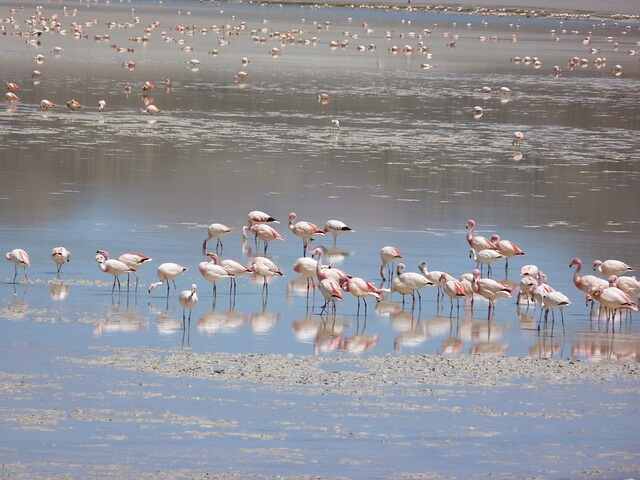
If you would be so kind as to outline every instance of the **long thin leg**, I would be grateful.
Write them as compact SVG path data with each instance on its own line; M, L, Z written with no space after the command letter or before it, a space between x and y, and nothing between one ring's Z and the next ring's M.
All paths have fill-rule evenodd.
M120 277L116 275L115 277L117 281L119 293L121 290L121 284L119 278Z
M170 283L167 279L166 283L167 287L167 291L166 296L168 300L170 288Z
M17 268L17 264L14 264L14 274L13 281L14 285L16 283L17 275L18 275Z
M366 323L367 309L367 304L366 299L364 296L363 298L365 313L365 321Z
M359 316L360 310L360 297L357 297L357 311L356 315Z
M116 284L116 278L118 277L114 276L114 279L112 287L112 294L114 293Z

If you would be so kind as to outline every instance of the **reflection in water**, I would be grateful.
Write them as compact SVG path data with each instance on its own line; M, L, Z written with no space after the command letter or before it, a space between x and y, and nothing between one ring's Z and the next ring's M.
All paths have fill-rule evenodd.
M63 281L51 281L49 284L49 293L51 300L63 302L62 301L66 300L70 292L70 286L66 285Z
M261 311L263 312L252 314L250 317L250 322L251 328L254 334L259 335L264 335L269 333L275 326L279 319L279 314L265 311Z
M225 312L221 312L211 311L201 316L197 323L197 328L199 332L205 335L214 335L219 332L230 333L240 329L248 319L247 315L235 310L230 310Z
M561 351L561 345L557 340L550 336L542 335L538 339L529 349L529 356L533 358L548 359L552 358Z
M122 310L119 304L114 304L104 318L96 322L93 332L94 336L98 337L105 334L118 333L132 333L146 330L148 325L147 320L134 309L127 309Z
M636 360L640 359L640 338L635 335L596 333L587 333L583 334L579 334L572 348L572 357L578 359L584 359L594 362L598 362L606 360L617 361L623 361Z
M344 319L337 316L330 317L332 318L323 317L314 340L314 352L316 355L336 351L341 344L345 327Z
M319 318L308 316L303 319L293 321L291 325L291 329L297 341L303 343L313 343L323 322Z

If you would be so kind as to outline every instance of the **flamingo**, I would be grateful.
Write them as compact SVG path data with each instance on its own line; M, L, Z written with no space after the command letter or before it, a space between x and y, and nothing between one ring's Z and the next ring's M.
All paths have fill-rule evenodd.
M56 107L56 104L51 101L46 99L42 99L40 103L40 110L44 112L54 108Z
M393 276L393 265L397 260L401 260L403 259L402 255L400 251L397 247L391 246L383 246L380 251L381 264L380 269L380 275L383 281L386 281L384 274L384 268L388 265L388 271L390 280Z
M190 325L192 310L198 302L198 297L197 292L198 288L196 284L192 284L190 290L184 290L180 292L179 297L179 301L183 309L182 315L183 319L183 329L185 325L185 312L187 309L189 310L188 321Z
M264 244L264 254L267 254L268 245L270 241L278 240L282 241L285 239L274 228L269 225L263 223L254 224L252 227L243 226L243 235L246 239L249 231L253 232L257 238L263 240Z
M12 103L20 101L20 97L14 93L12 92L6 92L5 94L5 98L7 102L12 102Z
M365 317L367 314L367 309L366 296L373 296L378 302L381 298L381 290L376 287L372 282L368 282L361 278L357 277L353 277L349 278L345 278L340 282L340 286L346 291L356 298L358 302L357 311L356 315L359 315L360 307L360 300L364 301Z
M256 210L248 212L248 226L250 227L255 224L268 223L278 223L278 220L274 217L266 213L261 211Z
M247 267L236 261L231 259L225 259L221 261L218 255L214 253L207 253L207 256L215 263L223 268L231 276L230 280L232 289L235 295L237 285L236 281L237 277L239 277L252 272L251 268Z
M513 139L512 144L516 148L521 146L524 141L525 136L523 132L519 131L515 131L513 135Z
M489 306L488 313L490 317L492 312L495 308L495 302L502 298L511 298L511 288L501 283L489 278L480 278L480 270L476 269L473 272L473 283L474 293L478 294L489 301Z
M295 222L297 216L295 212L291 212L288 216L289 225L289 229L293 234L302 239L303 245L303 257L305 257L309 243L315 235L319 235L324 236L325 232L316 225L306 221L301 221Z
M564 307L571 305L571 303L567 296L556 290L554 290L548 293L543 293L542 298L542 306L545 310L545 326L547 321L548 315L550 310L557 309L560 311L563 329L564 332L564 316L563 311ZM538 323L538 330L540 329L540 325Z
M522 266L520 270L520 274L522 277L527 276L537 277L538 271L539 273L539 268L535 265L524 265L526 266Z
M67 100L66 105L69 110L75 111L79 110L83 107L77 99L72 99L68 101Z
M463 284L459 281L454 278L449 278L446 273L442 273L438 281L439 286L443 291L450 299L451 306L450 311L450 316L452 316L453 308L453 299L455 298L457 302L457 308L459 311L459 297L467 297L467 292Z
M299 274L306 279L307 289L307 296L311 286L314 285L314 278L316 278L317 261L312 258L306 257L299 257L294 263L293 267L293 271Z
M331 233L333 240L333 245L336 246L337 236L342 233L349 231L353 231L353 229L343 222L339 220L331 219L326 222L324 229L324 233Z
M54 247L51 254L53 262L57 265L57 275L59 276L62 267L64 263L69 263L71 256L71 252L64 247Z
M437 271L429 271L428 269L427 262L422 262L418 267L421 273L435 285L437 286L437 302L439 302L440 297L442 293L441 290L440 278L444 275L448 280L455 280L455 278L449 274L445 272Z
M231 228L223 224L219 223L211 223L207 228L207 238L203 242L202 246L202 250L203 254L207 254L206 253L207 244L209 240L216 239L216 251L217 253L219 248L219 254L222 254L223 246L221 239L221 237L231 232L232 230Z
M487 249L481 250L477 252L473 249L470 249L469 256L476 262L476 266L480 265L482 271L483 265L487 265L487 274L491 276L491 268L493 263L500 259L505 258L502 254L492 249Z
M269 279L275 276L282 276L284 275L278 266L271 260L265 257L254 257L251 264L251 269L257 277L263 277L263 294L265 291L268 296L268 279Z
M633 271L633 268L621 261L617 260L605 260L604 262L600 260L595 260L593 263L593 270L598 272L607 278L613 275L618 276Z
M217 254L214 259L213 254L209 254L210 260L201 262L198 265L198 269L203 278L212 284L212 295L215 303L217 296L217 281L224 278L230 278L230 289L229 294L231 295L233 285L232 281L233 277L223 266L217 264Z
M187 268L180 265L176 263L168 263L164 263L158 266L157 271L157 275L160 281L150 284L148 291L149 295L152 291L152 290L160 286L164 283L166 283L167 289L167 297L168 299L170 288L170 283L171 281L176 289L175 279L180 275L188 270Z
M611 315L611 319L615 320L616 313L623 309L625 310L638 311L638 304L633 301L624 291L616 287L607 287L605 288L598 288L592 291L591 296L603 306L604 306Z
M325 300L325 302L321 310L321 316L330 304L333 308L334 315L336 308L336 300L343 300L343 295L340 286L340 280L335 279L327 273L327 269L321 269L321 261L323 254L322 249L317 248L312 252L312 257L316 262L316 276L318 280L318 287Z
M516 304L519 305L521 301L522 297L525 297L528 305L534 301L533 295L533 291L538 284L537 279L537 273L535 277L528 275L522 276L520 282L517 298Z
M541 308L541 314L543 307L543 300L544 296L549 294L556 290L547 283L547 277L544 272L540 271L536 279L537 283L532 291L532 295L534 302L540 304Z
M152 259L141 253L130 252L126 252L119 256L117 259L131 268L135 271L134 275L136 278L136 285L135 289L138 290L138 269L143 265L150 262ZM129 274L127 274L127 290L129 287Z
M585 306L591 299L591 291L598 289L604 289L608 287L608 282L601 278L591 275L579 275L583 264L580 258L574 257L569 264L569 268L575 267L573 278L574 285L581 291L585 293Z
M412 295L413 299L413 304L415 304L415 293L418 293L419 305L421 305L421 295L420 290L425 287L434 285L434 283L421 273L413 272L405 272L406 267L403 263L399 263L397 267L397 271L399 283L395 284L400 286L401 290L396 290L403 294L403 302L405 293L402 291L406 291Z
M103 112L106 106L106 101L104 100L99 100L98 103L98 108L97 108L99 112Z
M516 256L525 255L525 253L517 244L513 242L508 240L503 240L498 234L494 234L490 237L490 241L492 244L494 249L505 257L506 261L505 266L505 272L508 270L509 258Z
M30 259L28 254L25 250L21 249L14 249L4 255L7 261L14 263L14 272L13 283L16 283L18 273L17 269L20 265L24 270L24 275L25 281L28 281L27 269L30 265Z
M637 280L635 276L634 277L626 276L618 277L615 283L615 286L623 291L632 298L636 299L640 298L640 281Z
M493 249L491 242L483 236L475 235L475 229L477 225L476 221L473 219L468 219L465 227L468 231L467 236L467 241L472 250L479 251L489 249Z
M117 281L118 288L119 292L121 290L121 286L119 276L126 273L134 272L135 270L132 269L124 263L118 260L114 259L110 259L101 253L97 253L95 257L96 261L99 265L101 271L108 274L113 275L114 279L112 287L112 293L114 292Z

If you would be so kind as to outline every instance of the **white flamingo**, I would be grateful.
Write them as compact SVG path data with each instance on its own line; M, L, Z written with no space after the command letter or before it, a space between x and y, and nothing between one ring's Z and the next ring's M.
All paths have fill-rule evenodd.
M352 228L340 220L331 219L326 222L324 229L324 233L330 233L333 238L333 245L336 246L337 236L345 232L352 232L353 230Z
M231 232L232 230L231 228L223 224L219 223L211 223L207 228L207 238L203 242L202 246L202 250L203 254L207 254L206 253L207 244L209 240L216 239L216 252L222 254L223 248L221 237Z
M57 267L57 275L59 276L61 272L62 266L70 261L71 256L71 252L64 247L53 247L51 255L53 261Z
M400 251L397 247L391 246L383 246L380 251L381 264L380 269L380 275L383 281L387 281L384 274L384 269L388 266L389 279L393 278L393 264L397 261L403 259L402 255Z
M14 264L14 272L13 283L16 283L18 272L18 265L24 269L24 275L25 281L28 281L27 269L30 265L30 259L28 253L23 249L18 248L6 253L5 256L6 260Z
M112 275L114 277L114 281L112 287L112 294L114 291L117 282L118 290L121 291L121 286L119 278L120 275L129 273L135 271L128 266L124 263L116 259L110 259L106 257L101 253L97 253L95 258L102 272Z
M148 291L151 295L152 290L166 283L167 291L166 297L168 298L170 290L170 282L177 288L175 281L177 277L188 270L187 268L175 263L167 262L169 263L164 263L158 266L157 271L157 275L160 281L150 284Z
M324 236L325 232L315 224L305 221L300 221L296 222L297 216L295 212L291 212L288 217L289 225L289 230L296 236L302 239L303 245L303 257L305 257L309 243L313 237L319 235Z

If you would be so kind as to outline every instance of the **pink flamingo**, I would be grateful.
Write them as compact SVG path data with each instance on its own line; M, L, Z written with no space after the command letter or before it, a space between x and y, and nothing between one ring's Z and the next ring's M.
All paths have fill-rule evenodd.
M605 289L608 285L607 281L593 275L579 275L583 264L580 258L574 257L569 264L569 268L575 267L573 278L574 285L585 294L585 305L587 305L591 299L591 291L598 289ZM593 309L593 302L591 306Z
M388 271L390 281L393 276L393 263L399 260L403 259L402 255L400 251L397 247L391 246L383 246L380 251L381 264L380 269L380 275L383 281L386 281L384 274L384 268L388 265Z
M511 298L511 288L504 284L488 278L480 278L480 271L476 268L473 272L473 283L474 293L475 293L483 297L489 301L488 315L491 316L491 312L495 309L495 302L502 298Z
M335 315L336 309L336 300L343 300L343 296L339 281L329 275L326 270L320 268L323 252L321 248L316 248L313 252L312 257L316 262L316 276L318 280L318 287L325 300L325 302L320 313L322 315L330 304L334 315Z
M459 281L453 278L449 278L446 273L442 273L440 277L438 282L440 287L445 295L447 295L450 299L451 306L450 311L450 317L452 316L453 308L453 300L455 297L457 304L457 310L459 310L459 301L460 297L466 297L467 293L463 284Z
M257 238L261 239L264 243L264 254L268 253L267 252L268 246L270 241L278 240L283 241L284 239L274 228L266 224L262 223L257 223L259 224L255 224L249 228L248 226L243 226L243 235L246 240L249 232L253 232L257 240Z
M25 281L28 281L27 273L27 269L30 265L30 259L28 254L25 250L21 249L14 249L4 255L7 261L14 263L14 275L12 283L16 283L18 273L17 269L20 265L24 270L24 275Z
M359 315L360 307L360 302L361 298L364 303L365 317L367 314L367 307L366 296L373 296L378 302L381 298L381 290L376 287L372 282L368 282L361 278L357 277L351 277L349 278L345 278L340 282L340 286L356 298L358 302L356 315Z
M295 212L291 212L288 217L289 223L289 230L296 236L302 239L303 245L303 257L306 257L308 245L314 236L319 235L324 236L325 232L316 225L310 222L304 221L296 221L297 216Z
M508 269L509 258L515 256L525 255L525 252L515 243L509 240L502 240L498 234L494 234L490 237L490 241L493 246L493 249L497 251L501 254L506 258L505 273Z
M466 237L469 245L474 251L478 252L482 250L489 249L493 249L493 245L491 243L485 236L475 235L475 231L477 224L474 219L469 219L466 224L466 228L468 232Z

